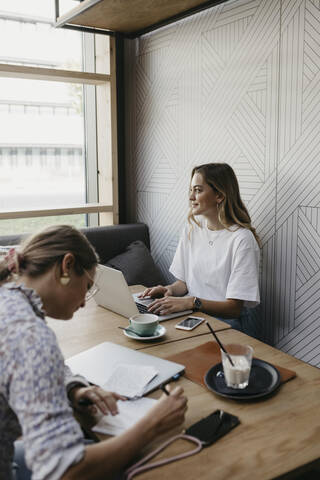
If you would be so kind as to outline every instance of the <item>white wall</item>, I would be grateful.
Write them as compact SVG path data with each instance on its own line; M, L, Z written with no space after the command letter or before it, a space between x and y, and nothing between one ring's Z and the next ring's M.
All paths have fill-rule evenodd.
M189 175L193 165L213 161L227 162L232 165L239 179L241 193L263 242L261 287L262 295L262 312L266 339L285 351L320 367L320 134L320 0L232 0L126 44L127 120L126 164L128 175L128 220L145 221L150 227L152 252L164 273L168 270L186 216Z

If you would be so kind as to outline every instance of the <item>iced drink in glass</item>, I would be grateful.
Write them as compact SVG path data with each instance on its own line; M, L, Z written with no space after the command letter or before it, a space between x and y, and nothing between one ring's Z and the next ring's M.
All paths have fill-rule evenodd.
M231 344L227 344L225 348L232 360L234 365L231 364L229 358L222 349L221 351L221 355L224 374L226 385L229 387L237 389L243 389L248 386L251 367L253 350L249 345Z

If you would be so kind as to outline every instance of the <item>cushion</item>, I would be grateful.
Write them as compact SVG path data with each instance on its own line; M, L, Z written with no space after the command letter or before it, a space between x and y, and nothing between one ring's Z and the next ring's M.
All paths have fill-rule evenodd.
M118 270L122 271L126 280L129 285L141 284L147 287L153 286L164 283L164 280L160 271L155 264L150 252L146 246L142 241L138 240L130 244L123 253L116 256L109 260L105 265Z

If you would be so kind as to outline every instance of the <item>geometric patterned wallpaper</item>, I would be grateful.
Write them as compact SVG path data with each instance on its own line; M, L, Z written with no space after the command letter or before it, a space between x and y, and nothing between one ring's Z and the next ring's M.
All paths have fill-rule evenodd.
M242 196L263 243L261 269L261 326L264 340L313 365L320 366L320 0L229 0L229 1L134 40L127 40L125 47L126 87L126 164L128 221L143 221L149 225L153 257L169 281L168 271L188 209L188 186L191 169L194 165L210 161L231 163L238 177Z

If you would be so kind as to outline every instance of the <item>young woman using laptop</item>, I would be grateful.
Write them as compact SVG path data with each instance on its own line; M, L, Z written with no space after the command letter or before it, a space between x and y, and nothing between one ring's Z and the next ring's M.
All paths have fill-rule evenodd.
M8 480L12 478L41 480L113 478L137 453L141 448L161 433L183 422L186 408L186 399L181 388L176 388L169 396L163 395L148 414L123 434L103 442L86 446L80 426L74 418L72 408L87 410L98 409L104 413L117 414L117 401L121 396L90 385L83 377L73 376L70 370L66 367L54 333L46 324L45 315L62 320L70 320L76 310L84 306L89 296L93 294L95 271L98 260L95 252L85 236L72 227L59 226L46 229L27 240L16 250L12 250L0 264L0 434L1 441L0 456L0 478ZM22 435L27 469L22 455L18 448L14 457L14 441ZM89 399L93 405L86 407L80 407L82 399ZM12 467L13 460L18 464L18 470Z
M229 323L234 327L256 337L259 333L248 309L259 305L259 260L260 256L259 239L253 226L248 212L240 196L238 183L234 170L226 163L210 163L196 167L192 170L189 196L190 204L188 222L183 231L170 270L177 280L170 285L153 287L145 290L141 296L159 297L149 307L149 312L165 314L188 309L205 312Z

